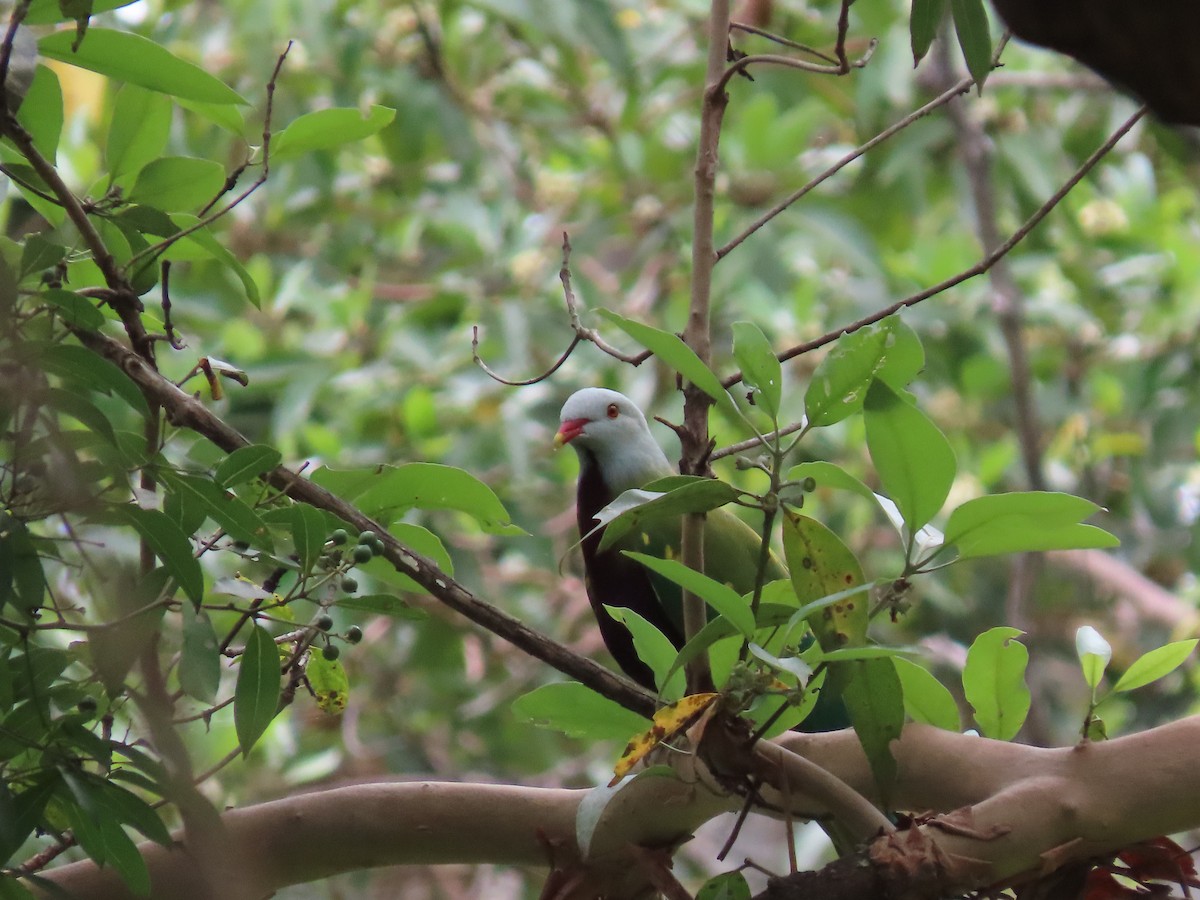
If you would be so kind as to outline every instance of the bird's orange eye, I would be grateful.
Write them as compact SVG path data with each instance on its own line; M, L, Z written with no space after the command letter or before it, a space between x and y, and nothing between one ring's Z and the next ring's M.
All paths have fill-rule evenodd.
M613 403L608 405L607 410L607 414L608 418L613 419L617 418L619 414L619 409L617 404Z

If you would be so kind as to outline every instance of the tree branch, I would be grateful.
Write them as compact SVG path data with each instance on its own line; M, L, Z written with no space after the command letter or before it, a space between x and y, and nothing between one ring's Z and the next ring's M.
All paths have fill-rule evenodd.
M281 465L264 476L266 481L294 499L332 513L359 530L374 530L385 545L384 555L395 568L421 585L431 596L482 627L627 708L649 717L657 707L653 696L595 662L577 654L480 599L436 566L433 562L399 543L386 529L337 496ZM210 411L198 398L192 397L157 372L121 343L98 332L76 331L76 336L85 346L116 364L141 388L149 399L160 404L170 423L197 432L227 453L249 444L246 438Z
M902 854L917 839L930 851L922 864L939 866L947 894L1007 883L1024 873L1043 874L1062 866L1107 855L1139 841L1200 826L1200 767L1194 766L1194 748L1200 740L1200 716L1108 741L1046 750L910 724L892 745L899 767L893 795L898 808L928 810L912 827L875 840L868 864L887 873L889 863L922 861ZM262 894L344 872L385 865L485 864L546 865L552 847L557 865L581 863L588 883L613 900L637 897L646 876L632 864L627 845L673 846L702 821L731 806L729 799L701 788L690 778L653 777L634 780L612 796L592 795L604 808L584 854L576 841L576 816L588 792L498 785L427 783L382 783L348 786L229 811L221 816L234 847L240 848L220 874ZM823 734L790 733L777 741L867 797L875 795L875 781L855 735L850 730ZM190 900L201 897L196 861L184 846L141 845L153 878L153 896ZM43 873L49 883L82 900L126 900L131 894L113 871L85 860ZM793 796L791 801L820 806L813 798ZM784 805L777 791L768 799Z
M986 272L1023 240L1137 123L1148 112L1144 105L1118 127L1103 144L1092 153L1068 180L1027 219L1007 240L975 265L928 288L909 296L854 322L831 331L813 340L792 347L778 354L778 358L783 362L812 351L835 341L844 334L853 332L879 321L907 307L921 302ZM722 380L722 385L728 388L740 382L743 374L739 371Z

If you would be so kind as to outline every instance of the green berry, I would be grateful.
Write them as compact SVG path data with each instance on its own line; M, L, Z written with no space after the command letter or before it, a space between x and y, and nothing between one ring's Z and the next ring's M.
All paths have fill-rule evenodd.
M375 554L371 546L367 544L359 544L354 548L353 555L354 561L359 564L364 564L370 561Z
M370 544L376 556L383 556L385 551L385 544L378 538Z
M348 643L357 644L362 640L363 634L362 629L358 626L354 625L349 627L346 632L345 638Z
M358 538L358 544L369 544L377 539L377 536L375 532L371 530L366 530L361 532Z
M340 546L346 544L349 536L346 530L339 528L332 532L329 539L335 546Z
M805 478L802 483L802 487L805 492L812 492L816 487L817 484L816 479L810 476Z
M322 655L325 660L330 661L336 660L340 654L340 648L332 644L328 644L322 650Z
M316 619L314 623L319 630L325 632L329 631L333 626L333 620L331 616L327 614L321 614Z
M342 579L340 585L342 590L346 593L353 593L357 591L358 587L358 583L354 578L347 576Z

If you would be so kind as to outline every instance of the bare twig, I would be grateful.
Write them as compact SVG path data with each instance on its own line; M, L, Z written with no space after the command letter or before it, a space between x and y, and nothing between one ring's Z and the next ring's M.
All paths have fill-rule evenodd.
M735 444L715 450L710 455L710 459L714 461L728 456L763 447L765 442L770 442L779 437L783 437L801 430L806 424L802 421L793 423L777 431L769 432L761 437L757 436Z
M1137 123L1148 111L1144 105L1118 127L1102 145L1093 152L1067 181L1048 199L1003 243L973 266L947 279L854 322L827 333L816 339L792 347L777 355L781 362L800 356L833 342L843 334L851 333L881 320L905 308L921 302L959 284L986 272L1024 239L1099 162ZM724 379L722 384L727 388L740 382L743 376L740 371Z
M479 340L479 326L472 326L472 356L474 363L492 379L502 384L510 386L529 386L540 382L550 377L566 362L575 348L584 339L576 332L566 349L551 367L539 375L523 380L509 380L498 374L485 363L478 352Z
M30 7L32 0L20 0L15 4L9 19L9 23L3 39L0 43L0 98L4 98L6 94L7 78L11 61L12 52L16 34Z
M806 53L833 65L838 63L837 59L816 49L749 24L732 21L730 25L731 31L740 31L763 37L778 44Z
M584 327L579 316L576 298L572 287L569 263L572 247L569 241L569 235L564 230L562 248L562 262L559 274L571 327L578 337L593 344L603 352L623 362L638 366L652 355L648 350L632 355L623 353L605 341L596 330Z
M960 81L947 91L901 119L863 144L848 153L828 168L766 212L718 250L716 254L718 261L726 256L735 248L777 216L843 168L862 156L875 147L948 102L956 96L969 90L975 82L968 78Z
M847 74L852 66L847 57L845 47L849 26L849 8L855 0L842 0L838 21L838 31L836 47L836 54L839 65L839 74ZM875 43L873 40L868 53L858 65L865 64L866 60L874 49Z
M841 65L823 65L776 54L759 54L743 56L729 65L721 79L716 84L722 91L727 87L729 80L752 65L761 64L769 64L798 69L816 74L833 75L846 75L851 68L860 68L867 65L877 46L877 41L872 39L862 57L847 63L844 71Z
M266 102L264 116L262 154L262 171L252 184L219 210L208 212L227 191L232 190L241 174L249 165L249 161L244 163L228 177L223 188L203 210L197 222L168 236L158 243L148 246L131 257L128 265L132 266L143 258L155 257L183 238L206 227L226 215L259 189L269 179L271 127L274 94L280 71L293 44L290 40L278 58L266 87Z
M621 361L637 366L653 356L648 350L634 354L625 354L605 341L596 330L584 326L579 316L575 294L572 288L569 264L571 248L568 234L563 232L562 261L559 274L570 324L574 335L566 349L549 369L541 374L525 380L508 380L498 374L485 363L478 352L478 326L472 326L472 357L476 365L495 381L510 386L526 386L538 383L553 375L567 360L579 344L584 341L590 342L603 352Z

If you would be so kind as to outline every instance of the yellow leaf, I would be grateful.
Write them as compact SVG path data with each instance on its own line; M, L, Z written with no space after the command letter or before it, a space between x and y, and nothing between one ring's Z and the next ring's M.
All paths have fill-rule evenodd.
M613 787L660 743L671 738L685 730L695 719L709 707L719 695L715 693L702 693L688 696L659 710L654 714L651 728L631 739L614 767L614 777L608 786Z

